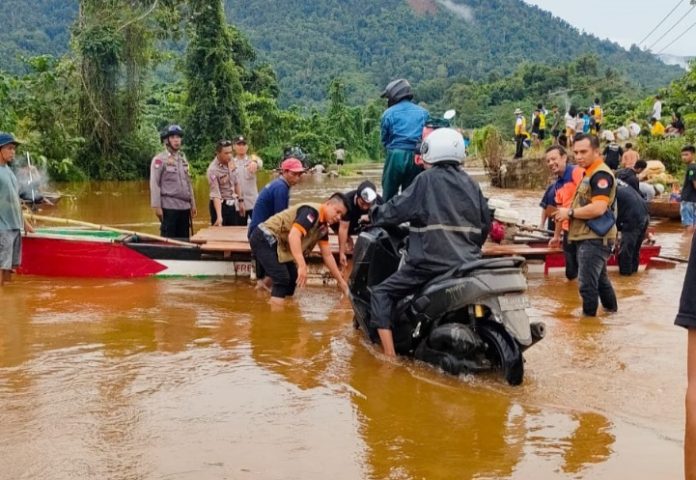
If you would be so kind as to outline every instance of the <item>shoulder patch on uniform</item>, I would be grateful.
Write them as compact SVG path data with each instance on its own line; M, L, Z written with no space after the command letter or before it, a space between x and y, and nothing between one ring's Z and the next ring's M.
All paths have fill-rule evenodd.
M600 178L597 183L597 187L601 189L605 189L609 186L609 182L608 179L604 178Z
M154 164L155 168L160 168L162 164L163 163L161 159L157 158L156 160L155 158Z
M315 216L314 212L309 212L306 217L310 222L314 223L316 219L316 214Z

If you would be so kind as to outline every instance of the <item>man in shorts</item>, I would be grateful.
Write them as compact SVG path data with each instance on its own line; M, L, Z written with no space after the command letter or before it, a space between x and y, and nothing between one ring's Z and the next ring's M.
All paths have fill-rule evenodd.
M686 169L684 182L681 194L681 206L680 210L682 223L686 228L688 233L693 233L696 228L696 160L695 156L696 148L692 145L686 145L681 150L681 156L682 160L686 165Z
M17 180L9 165L14 159L16 147L19 143L11 134L0 132L0 287L10 281L13 269L19 267L21 260L21 229L23 225L26 232L33 232L33 228L22 216Z

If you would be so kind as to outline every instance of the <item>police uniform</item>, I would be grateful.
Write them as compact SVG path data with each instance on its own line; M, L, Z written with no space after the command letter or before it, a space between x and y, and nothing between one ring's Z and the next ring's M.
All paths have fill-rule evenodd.
M569 241L575 243L577 248L579 290L583 303L583 314L595 317L598 306L598 296L605 310L612 311L617 311L617 302L615 293L607 273L607 262L612 250L617 234L617 228L615 224L604 236L597 235L588 225L587 220L571 217L568 236ZM589 204L594 200L605 201L611 210L616 196L616 183L613 173L600 157L586 169L584 178L578 186L571 207L571 211Z
M172 153L168 151L164 151L153 158L150 170L150 184L151 208L161 208L163 213L160 232L162 237L188 239L191 227L191 210L196 207L190 175L189 164L182 152Z
M294 258L290 249L288 238L291 230L296 229L302 233L301 248L304 256L309 255L316 244L328 244L328 225L324 219L323 206L315 203L302 203L291 207L271 217L256 228L251 235L250 244L255 257L262 265L266 275L273 279L272 296L279 298L293 295L295 290L297 277L297 267L294 262Z
M247 226L247 220L251 218L256 201L258 197L257 175L248 171L249 164L256 161L246 155L243 157L234 157L232 160L236 166L242 201L245 209L245 216L237 219L239 225Z
M210 192L209 210L211 218L211 225L214 225L217 220L217 212L216 212L213 199L219 199L221 202L222 226L228 226L238 225L237 220L239 216L237 212L238 201L236 191L236 186L238 189L238 179L237 172L232 163L224 164L218 161L217 156L211 163L207 170L207 176L209 184Z

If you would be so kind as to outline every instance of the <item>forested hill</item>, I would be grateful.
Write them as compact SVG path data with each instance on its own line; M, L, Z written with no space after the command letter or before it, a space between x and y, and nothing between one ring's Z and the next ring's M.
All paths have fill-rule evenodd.
M466 78L474 80L491 80L510 73L525 62L542 62L552 64L567 61L584 53L596 53L604 66L617 70L626 78L649 90L664 86L683 72L677 67L666 65L653 56L636 48L626 51L616 44L582 33L567 23L538 8L516 0L225 0L227 15L250 39L262 59L272 63L280 80L282 104L312 103L324 100L331 77L341 76L352 91L351 103L361 103L394 77L405 76L415 83L438 78ZM77 0L2 0L11 17L0 31L0 68L18 68L17 54L61 53L67 49L69 27L77 9Z

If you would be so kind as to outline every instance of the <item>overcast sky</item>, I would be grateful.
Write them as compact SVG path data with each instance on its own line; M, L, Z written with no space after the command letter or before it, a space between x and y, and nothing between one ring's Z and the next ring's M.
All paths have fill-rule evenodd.
M577 0L523 0L530 4L536 5L565 20L579 29L603 39L607 38L627 47L634 43L638 44L672 9L677 8L651 36L640 45L658 54L663 48L665 53L687 56L696 56L696 8L692 9L691 0ZM667 46L692 25L690 30L674 44ZM666 32L686 13L685 18L668 33Z

